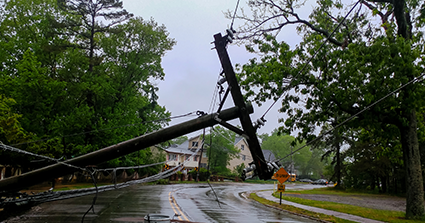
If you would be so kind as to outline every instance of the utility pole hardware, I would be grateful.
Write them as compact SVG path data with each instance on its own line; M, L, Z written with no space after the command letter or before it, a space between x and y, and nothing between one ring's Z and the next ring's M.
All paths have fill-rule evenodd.
M256 171L260 179L266 180L271 178L273 171L269 170L267 163L265 160L263 153L256 134L256 129L253 125L251 119L247 110L245 109L246 105L238 83L226 48L227 43L232 41L233 35L234 30L227 30L227 34L223 37L220 32L214 36L214 40L215 48L217 52L231 93L234 103L236 107L241 108L240 110L239 119L241 123L243 130L236 130L235 127L231 127L229 123L218 122L223 126L245 137L248 143L251 154L254 161ZM222 105L225 102L221 102Z

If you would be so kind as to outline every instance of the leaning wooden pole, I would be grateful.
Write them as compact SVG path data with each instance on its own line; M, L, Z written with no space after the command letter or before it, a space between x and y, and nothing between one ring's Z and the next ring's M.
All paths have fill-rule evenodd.
M221 111L220 114L216 114L206 115L183 123L172 126L116 144L69 160L64 161L64 163L83 168L90 165L94 165L126 155L149 147L168 140L217 124L217 121L213 118L217 115L223 120L230 120L238 118L240 115L240 110L237 106L229 109ZM57 163L52 165L39 169L20 175L0 180L0 191L18 191L41 182L54 178L66 175L75 172L75 168L65 165L62 163ZM253 111L252 106L248 106L243 109L252 113Z
M241 109L239 119L241 123L243 130L243 135L247 140L252 157L256 166L256 170L259 178L265 180L270 179L273 174L273 172L269 170L259 143L258 138L256 134L256 130L253 125L249 113L245 109ZM234 102L237 107L244 108L246 106L244 98L242 94L229 57L226 47L228 39L228 36L222 37L223 36L219 33L214 36L214 40L215 48L217 51L227 82L230 87L230 92L232 96ZM233 129L230 130L234 131Z

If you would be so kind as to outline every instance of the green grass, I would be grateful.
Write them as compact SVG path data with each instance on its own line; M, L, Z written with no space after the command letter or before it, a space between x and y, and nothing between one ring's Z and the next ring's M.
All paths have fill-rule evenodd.
M275 180L266 180L268 181L262 180L256 180L248 179L243 182L245 183L252 183L267 184L273 184L279 181Z
M385 194L385 195L380 193L376 190L367 190L347 189L339 189L331 187L325 187L323 188L318 188L310 190L285 190L290 193L307 194L314 194L335 195L345 196L366 195L387 196L395 196L393 195L389 195Z
M425 221L413 220L409 220L405 219L405 212L399 211L380 210L351 205L332 202L322 201L318 201L288 196L283 195L282 199L293 202L309 206L321 208L354 215L360 216L366 218L387 222L398 223L410 223L423 222ZM331 191L324 190L321 192L317 190L312 191L322 194L333 194L344 193L342 192L337 192L331 193ZM347 192L347 195L358 195L358 192L354 193ZM273 195L279 198L279 193L274 193ZM305 194L309 191L301 191ZM300 190L296 193L301 192ZM321 193L326 192L328 193Z
M279 205L278 203L262 198L258 196L254 193L250 194L248 197L260 203L280 209L284 210L293 214L307 216L312 218L321 220L329 222L342 223L349 223L354 222L348 220L342 219L332 216L326 215L321 213L317 213L298 208L288 205Z
M61 187L63 186L58 186L52 191L61 191L72 190L81 189L90 188L94 187L93 183L79 183L77 184L72 184L68 185ZM98 183L97 186L111 185L110 184L110 183Z

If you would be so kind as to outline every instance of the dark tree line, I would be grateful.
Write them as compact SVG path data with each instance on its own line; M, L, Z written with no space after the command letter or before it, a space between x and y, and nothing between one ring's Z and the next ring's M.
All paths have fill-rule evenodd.
M248 50L258 52L262 56L240 67L240 78L248 96L260 103L269 99L283 98L280 111L289 115L280 130L287 133L299 130L298 140L312 140L317 126L337 125L347 118L356 115L354 119L332 133L336 136L354 133L346 161L354 166L368 161L372 165L362 171L364 177L369 176L367 180L351 178L353 183L366 182L377 183L378 178L387 187L392 184L396 190L400 184L406 193L406 217L411 218L421 218L424 214L423 184L420 143L424 141L423 134L424 85L420 82L409 84L422 75L424 70L423 28L425 16L425 6L422 1L398 0L370 0L355 2L345 5L339 1L319 0L308 18L302 18L296 11L303 5L301 1L254 0L248 3L251 12L250 16L241 14L237 17L246 22L239 30L239 38L248 41ZM293 49L283 41L278 41L276 36L288 26L295 24L303 40ZM402 86L404 86L385 100L361 113L357 113ZM330 146L339 154L338 142ZM341 157L335 162L341 168ZM340 171L336 176L339 181L342 177ZM329 42L320 47L327 37ZM352 12L343 20L352 7ZM353 173L353 167L347 171ZM339 26L335 33L330 34Z
M176 42L168 36L166 28L152 20L145 20L134 16L123 8L122 0L10 0L1 5L0 16L0 105L1 110L0 127L0 141L5 144L12 145L21 149L56 158L69 158L90 152L153 131L166 125L167 121L149 122L153 120L166 118L170 115L163 106L157 105L157 88L154 81L163 79L164 73L161 64L161 58ZM109 162L109 165L137 165L152 161L152 154L146 150ZM1 151L0 160L2 164L26 166L31 164L28 158L17 158L15 154Z

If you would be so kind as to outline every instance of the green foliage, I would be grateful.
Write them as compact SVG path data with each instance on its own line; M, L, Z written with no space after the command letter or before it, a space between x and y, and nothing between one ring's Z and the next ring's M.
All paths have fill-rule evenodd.
M211 174L211 172L204 168L200 168L199 171L199 180L202 181L207 181L209 178Z
M240 163L242 164L236 166L233 171L233 174L237 176L242 176L243 172L244 169L246 168L244 163Z
M200 168L199 171L199 181L207 181L209 178L211 174L212 173L205 168ZM190 174L195 181L197 178L197 176L198 172L194 170L190 171L187 173Z
M161 179L156 181L153 183L160 185L168 185L169 183L169 179Z
M297 142L313 140L318 126L337 126L349 117L356 117L337 130L337 135L348 138L349 149L353 151L351 158L357 159L349 169L363 162L369 162L369 167L380 172L390 166L394 169L400 168L400 162L406 168L407 216L414 218L424 216L422 180L418 143L418 138L423 130L423 122L418 127L416 114L423 111L425 90L424 85L419 83L405 85L412 82L423 73L424 62L423 21L423 6L417 1L397 1L382 3L374 1L364 1L359 4L368 6L360 10L355 9L332 36L328 35L342 22L342 18L351 6L343 5L338 1L320 0L307 19L300 18L296 12L300 1L277 1L273 4L254 0L249 3L255 19L243 17L247 22L243 30L249 30L245 37L254 37L249 49L259 53L259 57L242 66L239 76L243 88L248 96L260 104L269 99L282 99L280 111L288 117L279 121L283 124L278 131L289 134L298 131ZM303 40L291 50L286 42L279 42L275 37L278 31L291 24L298 24L298 30ZM362 169L366 182L389 181L388 177L397 177L396 170L389 175L380 174L372 176ZM333 151L329 150L329 154L337 156L334 174L342 174L340 150L335 144ZM360 145L361 153L368 158L353 155ZM361 135L364 130L370 137L380 141L370 140ZM272 19L277 22L268 27L267 19ZM398 160L386 160L382 154ZM323 45L325 37L330 40ZM379 22L373 22L377 16ZM380 103L372 104L384 98ZM347 174L354 174L352 169Z
M166 109L157 103L157 88L153 82L163 79L164 75L161 65L162 56L176 43L170 36L164 26L159 25L152 20L146 21L140 18L129 19L133 16L123 9L121 1L102 1L100 11L89 7L73 8L71 2L77 5L82 1L30 0L13 0L5 2L0 12L0 96L12 99L17 103L9 103L10 114L20 114L4 118L20 122L13 136L10 129L2 137L4 143L24 143L30 141L40 142L20 145L21 149L57 158L62 157L70 158L127 140L158 129L166 125L167 121L149 122L158 119L165 119L171 115ZM142 151L109 162L108 166L133 165L153 160L148 151ZM157 166L140 174L150 174L156 171ZM103 17L105 21L99 22L98 17ZM86 14L91 10L95 10L94 14Z
M21 126L19 120L18 120L22 115L17 114L12 112L12 106L17 102L11 98L7 98L0 94L0 141L4 144L18 143L23 139L27 138L26 134L24 130Z
M216 127L210 134L205 136L205 143L213 142L207 147L207 153L209 165L211 172L215 174L219 174L227 175L231 173L231 170L227 169L227 164L228 166L230 160L234 157L236 157L239 151L234 145L236 135L234 132L225 129L221 127Z
M298 170L298 175L307 178L320 178L323 172L324 163L320 160L320 152L313 150L308 149L310 148L306 148L298 151L292 156L292 160L294 163L295 170ZM262 148L263 149L272 151L278 159L285 157L287 157L279 162L285 167L289 167L291 163L291 156L287 156L291 153L291 147L293 152L294 151L301 147L305 145L305 143L299 144L295 146L292 145L295 140L294 136L279 134L277 130L274 130L271 136L263 137ZM289 168L287 171L291 171Z

